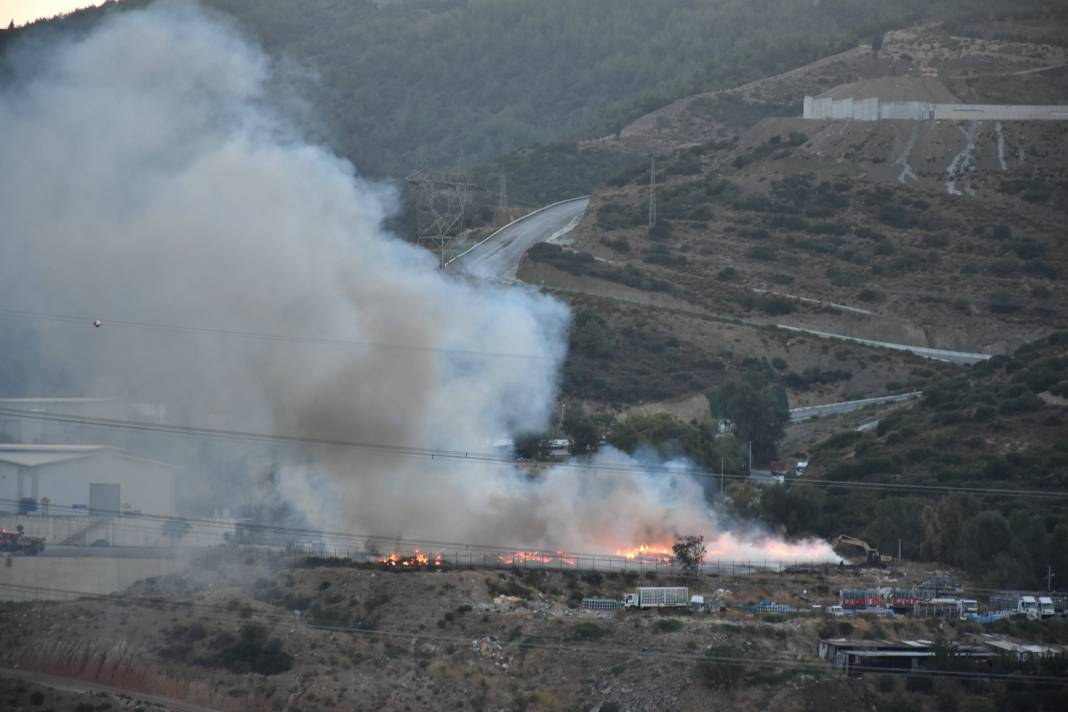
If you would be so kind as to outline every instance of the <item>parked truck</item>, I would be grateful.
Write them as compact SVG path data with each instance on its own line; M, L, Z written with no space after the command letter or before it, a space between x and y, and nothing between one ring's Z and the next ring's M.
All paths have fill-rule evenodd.
M687 587L639 587L637 592L624 594L624 608L654 608L677 607L687 607L690 601Z
M34 556L45 550L45 539L41 537L34 537L25 535L20 525L16 531L9 531L5 529L0 529L0 553L20 554Z
M1041 618L1053 617L1056 613L1054 602L1051 596L1038 596L1038 613Z
M1024 615L1029 619L1035 620L1040 617L1040 611L1038 602L1034 596L1030 595L1022 595L1019 600L1017 609L1017 613Z
M839 596L839 602L842 608L846 610L862 610L872 608L878 608L882 607L882 599L879 593L873 590L841 590Z

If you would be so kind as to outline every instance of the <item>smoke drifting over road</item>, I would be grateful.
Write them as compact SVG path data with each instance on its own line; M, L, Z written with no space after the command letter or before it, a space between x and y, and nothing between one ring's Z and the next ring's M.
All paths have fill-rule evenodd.
M559 302L530 290L471 285L439 274L432 256L385 233L381 224L395 203L392 191L361 179L350 164L302 138L268 98L276 66L227 24L185 4L116 13L86 36L41 48L21 47L4 60L4 75L14 78L0 90L0 213L0 301L6 308L89 316L84 325L38 321L28 332L43 375L37 385L76 394L165 403L170 419L185 424L423 448L478 451L503 434L546 427L567 342L568 312ZM534 482L509 467L437 461L371 450L323 447L273 451L278 490L316 526L416 537L603 550L678 531L716 533L699 488L691 479L561 468ZM246 463L222 470L219 460L241 461L245 456L236 444L228 456L185 462L183 492L228 493L237 504ZM125 327L116 320L331 339L326 343Z

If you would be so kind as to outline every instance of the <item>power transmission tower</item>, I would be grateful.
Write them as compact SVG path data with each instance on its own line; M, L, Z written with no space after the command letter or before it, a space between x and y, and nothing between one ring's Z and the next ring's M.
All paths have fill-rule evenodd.
M439 253L439 268L444 269L446 261L446 247L449 241L460 232L469 192L481 189L471 181L465 170L463 151L461 153L456 172L441 172L429 170L421 160L421 165L406 176L405 181L413 186L418 192L416 200L417 243L422 244L426 241L433 242ZM429 222L420 218L420 197L424 208L429 215Z
M650 174L649 207L648 225L651 227L655 225L657 217L656 202L656 178L655 157L650 157Z

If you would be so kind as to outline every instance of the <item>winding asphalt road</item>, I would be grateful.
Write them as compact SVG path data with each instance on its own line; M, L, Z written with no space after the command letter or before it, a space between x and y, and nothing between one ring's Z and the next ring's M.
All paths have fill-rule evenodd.
M589 203L589 195L550 205L524 216L497 231L475 246L446 264L446 270L453 273L462 273L482 279L513 279L524 253L534 245L565 234L578 225Z
M790 410L790 422L798 422L812 418L851 412L870 405L889 403L911 400L921 397L922 393L917 391L909 393L878 397L835 403L795 408Z

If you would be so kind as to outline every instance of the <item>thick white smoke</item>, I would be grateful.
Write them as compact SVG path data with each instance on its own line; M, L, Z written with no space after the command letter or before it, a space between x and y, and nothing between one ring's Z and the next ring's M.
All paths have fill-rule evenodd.
M11 82L0 90L0 306L51 314L100 316L103 327L47 321L36 323L37 353L49 377L74 384L72 395L114 396L166 405L171 418L185 424L409 447L479 452L502 434L545 428L553 406L559 368L565 353L568 312L559 302L530 290L477 286L441 275L430 255L383 232L382 222L394 205L392 191L360 179L351 164L308 142L268 105L273 64L232 28L183 3L120 13L84 37L51 44L46 52L18 49L3 61ZM276 450L279 490L317 526L386 535L601 550L692 532L716 535L701 492L692 479L560 468L534 481L506 466L414 457L374 449L286 446ZM182 488L188 492L228 475L187 461ZM123 326L119 320L218 330L210 334ZM306 340L250 338L248 333L311 337ZM243 500L236 479L231 504Z

